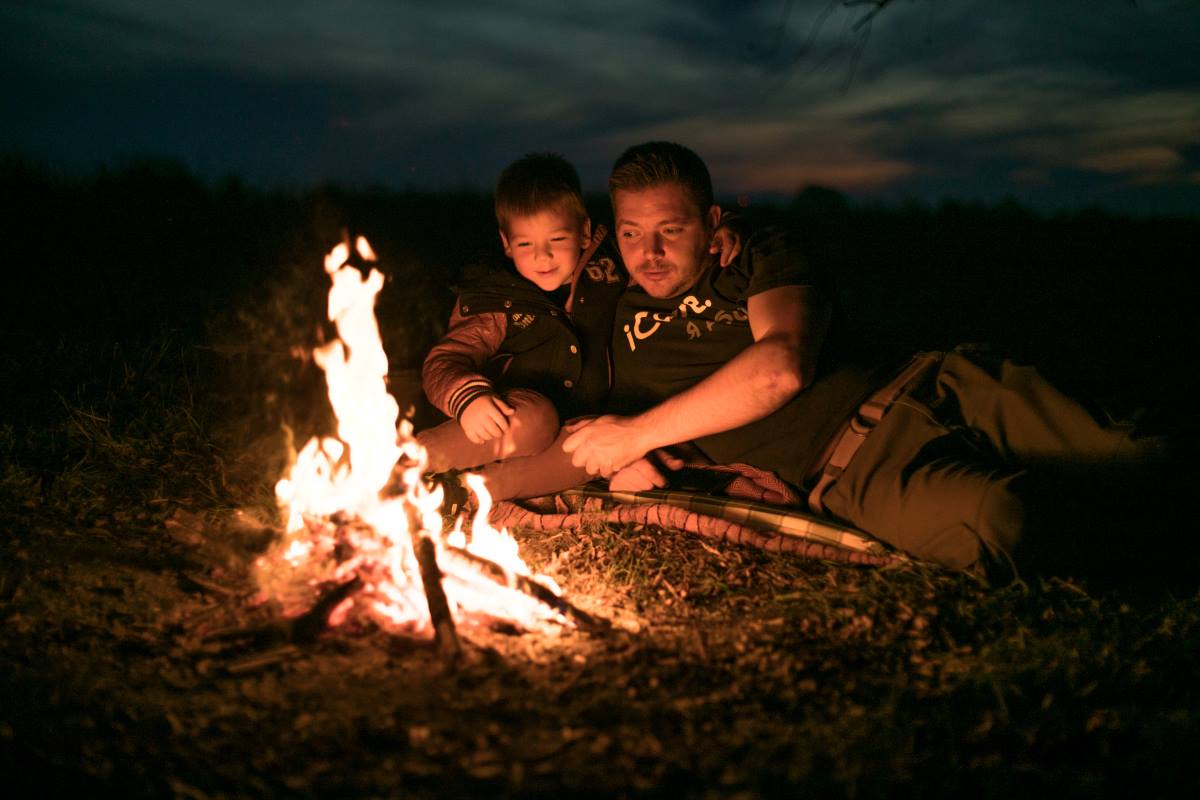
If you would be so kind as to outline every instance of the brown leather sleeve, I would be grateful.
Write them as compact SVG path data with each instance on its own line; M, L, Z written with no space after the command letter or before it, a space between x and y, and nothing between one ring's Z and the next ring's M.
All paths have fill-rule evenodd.
M433 347L425 359L422 370L422 383L426 394L432 404L448 416L456 418L466 403L484 393L493 392L492 384L482 373L483 366L499 349L505 338L507 320L505 314L494 312L463 316L456 305L450 319L448 331L439 343Z

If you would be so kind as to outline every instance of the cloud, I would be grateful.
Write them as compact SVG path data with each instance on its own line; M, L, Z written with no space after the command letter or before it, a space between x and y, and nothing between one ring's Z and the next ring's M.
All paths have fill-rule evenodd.
M769 115L731 121L718 114L702 114L624 130L608 138L607 146L615 151L640 141L660 139L679 141L696 150L709 164L718 192L723 194L742 193L789 194L808 184L820 184L850 191L875 189L916 173L920 168L916 164L882 154L871 142L881 133L867 124L847 131L823 119L812 119L799 111L785 118Z
M1149 146L1107 151L1099 154L1078 159L1073 163L1080 168L1107 173L1158 174L1169 172L1184 164L1184 160L1180 154L1171 148L1159 146Z
M1111 174L1123 173L1138 181L1160 182L1185 179L1187 163L1181 151L1200 142L1200 91L1177 90L1148 92L1111 83L1086 93L1073 91L1045 92L1019 100L1030 116L1027 125L1013 128L996 144L1015 156L1026 158L1032 165L1048 168L1065 166Z
M629 144L653 138L675 138L702 152L725 191L789 193L811 182L862 193L921 191L1016 193L1092 176L1115 184L1162 185L1194 181L1200 112L1200 66L1186 54L1200 50L1200 20L1180 3L1152 2L1106 6L1103 13L1074 4L923 0L892 4L866 28L854 28L866 8L829 0L766 0L733 4L719 0L609 0L601 9L551 0L396 2L381 0L263 0L256 3L118 0L58 0L0 6L0 65L11 78L0 95L0 142L94 157L141 148L254 175L488 186L503 163L531 149L558 149L577 162L588 186L599 188L613 157Z

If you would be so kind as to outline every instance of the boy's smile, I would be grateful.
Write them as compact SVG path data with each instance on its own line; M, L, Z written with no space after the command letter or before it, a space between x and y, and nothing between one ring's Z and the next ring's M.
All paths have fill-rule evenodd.
M507 234L502 230L500 234L506 256L512 259L519 274L545 291L552 291L571 282L581 254L590 235L590 220L579 221L574 214L565 209L548 209L531 215L514 217L509 224Z

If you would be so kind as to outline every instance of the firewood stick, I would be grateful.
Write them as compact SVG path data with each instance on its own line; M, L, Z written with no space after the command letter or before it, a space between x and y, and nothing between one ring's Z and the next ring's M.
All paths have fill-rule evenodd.
M456 660L460 653L460 646L455 625L441 581L441 571L437 563L435 546L432 540L423 533L423 527L416 509L410 505L406 505L409 529L431 618L435 633L435 641L439 650L446 659L451 661Z
M201 575L188 572L179 572L180 576L184 582L198 588L203 589L211 593L231 597L249 594L251 590L240 589L229 587L206 578Z
M554 609L583 628L592 632L608 629L610 625L607 620L593 616L575 606L546 587L526 576L514 573L497 563L461 548L445 545L444 552L453 558L463 561L480 574L498 584L515 589Z
M248 673L294 659L300 656L302 652L296 645L287 644L279 648L258 653L230 664L226 666L226 671L231 674L238 675Z
M362 587L362 579L356 574L353 578L337 585L320 597L316 603L307 611L290 621L290 640L294 642L305 642L313 639L327 627L329 617L338 604Z
M329 617L336 606L363 586L361 578L356 576L334 586L319 597L312 607L298 616L288 620L274 621L261 625L218 630L205 635L202 640L202 651L218 652L250 646L261 647L282 642L287 643L306 643L311 641L327 627Z

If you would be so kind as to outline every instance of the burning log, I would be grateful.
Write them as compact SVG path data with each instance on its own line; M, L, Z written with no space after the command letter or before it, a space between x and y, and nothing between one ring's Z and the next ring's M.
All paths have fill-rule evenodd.
M457 560L497 584L521 592L553 609L582 628L591 632L606 630L610 627L608 621L593 616L575 606L551 590L527 576L514 573L497 563L471 553L464 549L446 545L445 552L452 560Z
M414 552L416 556L432 623L434 628L435 641L439 650L447 660L456 659L460 652L460 646L455 625L443 587L441 571L438 565L434 542L424 534L415 508L410 505L406 509L409 520L409 528Z
M204 636L203 641L221 651L250 646L260 647L280 643L299 644L312 642L329 624L329 618L337 607L363 586L361 579L357 575L324 591L310 608L295 617L262 625L216 630Z
M341 603L361 588L363 582L356 574L353 578L335 586L323 594L314 606L304 613L290 621L289 639L294 642L307 642L312 640L328 627L330 616Z

